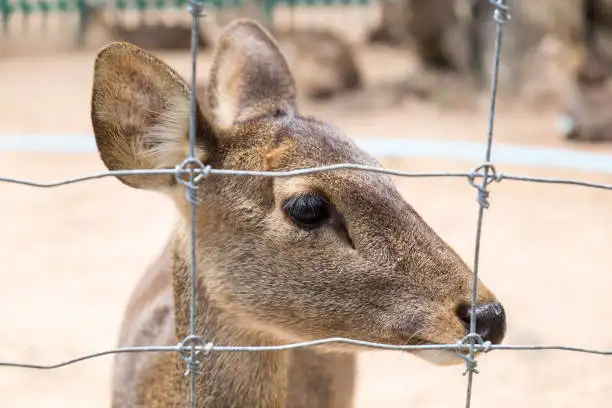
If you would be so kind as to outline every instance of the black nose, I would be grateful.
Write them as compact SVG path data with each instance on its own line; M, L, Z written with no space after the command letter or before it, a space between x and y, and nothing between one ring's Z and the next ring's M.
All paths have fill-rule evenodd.
M475 311L476 328L475 332L481 336L484 341L489 341L494 344L500 344L505 334L506 328L506 320L504 308L500 303L487 303L477 305ZM457 310L457 314L459 318L463 323L466 330L466 334L470 332L471 305L463 304Z

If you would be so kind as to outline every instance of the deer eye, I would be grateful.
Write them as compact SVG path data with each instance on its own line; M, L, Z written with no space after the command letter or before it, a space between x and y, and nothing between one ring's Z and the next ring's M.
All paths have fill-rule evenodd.
M321 194L313 193L298 195L287 199L283 205L282 209L293 222L299 227L305 229L313 229L327 221L330 215L330 207L328 199Z

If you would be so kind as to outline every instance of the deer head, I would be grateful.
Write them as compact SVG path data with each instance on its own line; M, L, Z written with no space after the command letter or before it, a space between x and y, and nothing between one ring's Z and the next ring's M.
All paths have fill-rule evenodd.
M565 138L569 140L591 142L612 141L612 114L609 107L612 102L612 92L610 61L602 54L589 50L574 74L573 85L565 115L563 116L562 129Z
M215 305L244 329L268 334L279 341L306 340L338 336L393 344L454 343L468 332L472 272L459 256L440 238L405 200L387 175L344 170L288 178L236 177L212 174L200 180L197 216L197 251L200 288ZM197 158L216 169L286 170L338 163L352 163L379 166L376 160L360 149L333 124L302 115L297 108L295 81L274 39L257 23L242 18L228 25L220 36L214 56L205 98L197 105ZM180 75L155 56L127 43L114 43L105 47L96 58L92 102L92 121L101 158L109 169L173 168L188 155L189 106L190 88ZM170 175L118 177L123 183L135 188L157 191L173 199L184 225L175 232L187 236L189 209L184 187ZM500 343L505 333L505 312L494 296L480 281L476 328L485 340ZM434 363L460 362L455 351L419 353ZM187 241L184 257L189 255Z

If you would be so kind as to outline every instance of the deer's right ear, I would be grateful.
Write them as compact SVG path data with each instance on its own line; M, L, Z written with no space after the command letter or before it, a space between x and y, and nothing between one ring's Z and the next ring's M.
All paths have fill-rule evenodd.
M159 59L134 45L116 42L104 47L99 53L95 61L93 87L91 103L91 118L96 141L101 158L109 170L149 169L172 168L189 156L190 88L180 75ZM197 157L203 161L208 160L216 145L213 128L197 106ZM173 175L139 175L118 178L127 185L138 188L163 190L177 183Z
M255 21L244 18L234 20L224 28L218 40L213 59L209 81L207 102L216 125L225 129L237 123L255 118L282 116L296 112L296 85L285 56L280 50L277 43L268 31Z

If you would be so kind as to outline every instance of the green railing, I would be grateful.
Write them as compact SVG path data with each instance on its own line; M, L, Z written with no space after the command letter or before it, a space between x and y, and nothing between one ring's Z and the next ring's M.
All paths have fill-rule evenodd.
M0 0L0 13L3 21L7 21L14 13L27 15L38 12L45 14L52 12L70 12L79 11L88 6L84 0L5 0ZM188 0L116 0L103 3L106 5L113 5L119 10L135 9L144 11L149 10L159 10L183 8L187 6ZM346 5L369 5L371 0L262 0L261 2L267 8L272 9L279 5L302 6L323 6ZM243 5L247 0L203 0L203 3L208 6L213 6L218 9L230 8Z
M46 15L53 12L63 13L74 12L80 13L95 6L89 5L83 0L0 0L0 14L3 25L6 27L11 17L17 14L19 14L25 17L35 13ZM103 6L113 6L118 10L142 10L140 11L155 10L181 9L187 6L188 0L117 0L104 2ZM218 8L229 8L242 5L246 0L203 0L204 4ZM264 0L270 2L275 0Z
M151 10L160 11L174 9L186 9L189 0L116 0L98 1L94 4L89 3L85 0L0 0L0 19L2 23L2 35L8 34L10 20L16 15L21 15L25 22L31 14L41 14L44 20L50 13L79 13L79 25L77 42L82 43L84 39L88 26L90 14L92 9L99 6L113 8L119 11L136 10L143 12ZM316 6L335 6L339 5L368 6L373 0L201 0L206 7L218 9L229 9L241 6L248 2L253 2L263 8L263 16L271 22L275 7L282 5L293 7Z

